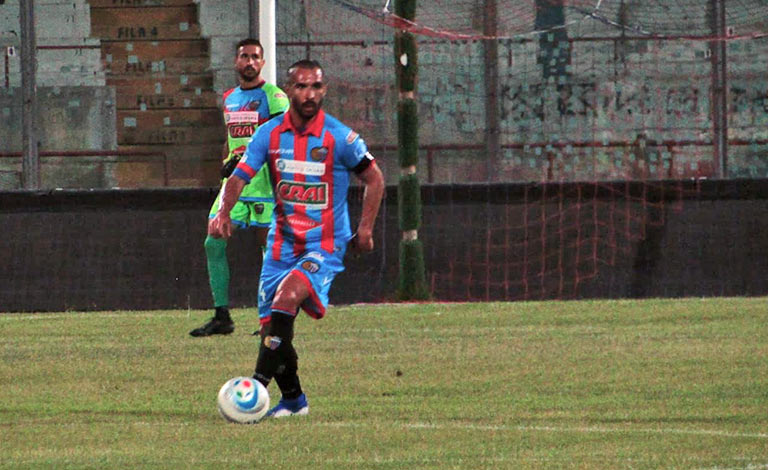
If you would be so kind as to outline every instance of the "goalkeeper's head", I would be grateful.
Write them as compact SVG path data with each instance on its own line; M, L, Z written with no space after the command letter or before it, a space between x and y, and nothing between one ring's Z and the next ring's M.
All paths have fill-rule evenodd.
M326 86L323 68L317 61L304 59L294 63L288 68L285 89L290 99L290 110L292 117L299 119L300 123L305 123L311 119L318 113L322 106L323 99L326 93Z

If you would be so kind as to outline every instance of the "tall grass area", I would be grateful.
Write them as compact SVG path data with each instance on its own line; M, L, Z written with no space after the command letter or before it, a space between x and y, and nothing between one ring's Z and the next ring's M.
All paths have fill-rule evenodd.
M768 298L667 300L388 305L331 307L326 318L317 322L302 314L296 322L300 372L310 405L310 415L247 425L228 424L216 413L215 398L219 388L229 377L252 374L257 350L255 310L235 310L236 333L226 337L192 338L186 333L206 319L210 312L193 311L0 314L0 469L220 469L225 468L310 469L768 469ZM273 405L280 396L273 383L270 389Z

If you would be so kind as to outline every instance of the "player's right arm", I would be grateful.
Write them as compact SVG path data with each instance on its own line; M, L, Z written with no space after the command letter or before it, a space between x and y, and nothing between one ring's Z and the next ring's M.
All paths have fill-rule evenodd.
M244 179L237 175L233 175L226 180L220 202L219 209L216 215L210 224L209 233L215 237L219 238L229 238L232 233L232 225L230 213L247 183Z

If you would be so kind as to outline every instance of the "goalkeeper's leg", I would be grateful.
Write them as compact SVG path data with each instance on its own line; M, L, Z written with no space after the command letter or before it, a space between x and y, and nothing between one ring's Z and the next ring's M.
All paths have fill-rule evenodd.
M209 281L214 301L215 312L214 317L204 325L191 331L190 335L197 337L219 334L228 334L234 332L234 324L231 318L228 308L229 301L228 296L229 291L230 273L227 257L227 241L222 238L215 238L208 234L204 243L207 262Z
M229 302L228 293L229 295L230 271L227 256L227 240L223 238L215 238L208 234L204 243L210 285L215 307L221 307L228 308Z

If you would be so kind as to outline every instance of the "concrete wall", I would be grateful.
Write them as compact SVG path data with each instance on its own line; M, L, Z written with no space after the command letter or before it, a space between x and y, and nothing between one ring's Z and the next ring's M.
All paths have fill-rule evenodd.
M85 0L51 0L34 2L38 51L37 81L39 112L39 142L41 155L41 178L43 187L83 188L115 186L113 171L115 156L85 155L84 150L116 150L115 113L115 92L105 85L105 77L98 40L90 38L90 8ZM22 148L21 117L21 87L20 21L18 0L6 0L0 7L0 154L20 152ZM17 189L20 185L21 158L4 156L0 158L0 189ZM13 55L8 54L9 47L13 49Z

